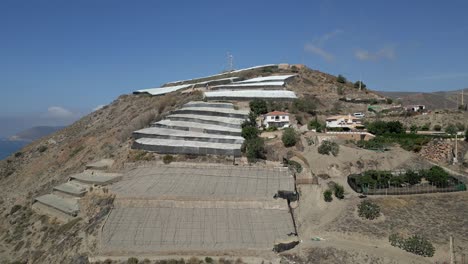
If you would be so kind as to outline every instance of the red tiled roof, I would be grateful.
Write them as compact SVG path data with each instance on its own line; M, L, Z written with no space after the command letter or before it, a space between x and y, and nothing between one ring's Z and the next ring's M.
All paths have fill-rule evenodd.
M288 115L290 114L286 112L276 111L272 111L274 112L270 112L266 114L267 116L276 115Z

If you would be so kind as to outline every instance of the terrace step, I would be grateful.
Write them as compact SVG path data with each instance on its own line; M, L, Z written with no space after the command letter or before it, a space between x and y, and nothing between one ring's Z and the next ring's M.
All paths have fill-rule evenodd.
M188 107L206 107L217 108L234 109L234 107L232 103L227 103L211 102L197 101L194 101L187 103L184 105L183 104L183 108Z
M139 138L134 141L132 148L139 149L156 152L162 154L183 154L206 155L216 155L235 156L237 157L241 155L241 148L242 144L223 143L219 143L196 141L175 140L169 139L143 138Z
M74 217L78 215L79 211L79 206L78 199L72 198L68 198L60 196L53 194L45 194L47 195L40 196L35 198L35 203L40 203L40 204L56 210L67 215L72 216Z
M203 142L222 143L241 144L244 142L244 138L237 136L210 134L200 132L179 130L171 129L156 127L149 127L151 128L146 128L133 132L134 139L145 138L170 139L174 140L197 141Z
M238 110L222 108L212 107L184 107L171 112L174 114L190 114L201 115L210 116L229 117L245 119L248 117L248 111L242 110Z
M62 196L83 197L88 191L88 185L85 185L75 181L71 181L64 183L53 188L55 194Z
M70 177L71 180L76 181L82 184L89 185L97 185L102 186L110 184L115 182L121 179L123 175L116 173L107 173L99 171L87 170L84 171L84 172L72 175Z
M211 134L226 135L237 136L241 136L241 128L235 128L217 125L205 124L200 123L196 122L178 121L174 121L165 119L151 124L153 125L151 126L156 127L174 129L188 131L201 132Z
M183 121L199 123L204 124L208 124L236 128L240 128L241 124L243 123L245 119L241 118L220 117L216 116L211 116L192 114L172 114L166 117L167 120L176 121Z

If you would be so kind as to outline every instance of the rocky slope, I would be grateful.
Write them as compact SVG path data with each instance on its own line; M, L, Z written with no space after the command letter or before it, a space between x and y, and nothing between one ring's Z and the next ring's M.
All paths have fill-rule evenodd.
M119 170L125 163L135 159L135 155L140 159L152 159L152 154L147 155L133 152L130 148L132 142L131 135L132 131L145 127L152 121L160 119L170 111L192 100L201 100L202 93L196 91L188 94L176 93L155 97L143 95L123 95L110 104L84 117L70 126L31 143L15 154L0 162L0 186L2 186L2 195L0 199L0 261L28 260L37 263L84 263L80 257L93 249L93 241L87 241L87 235L96 233L96 226L105 214L106 199L97 199L93 204L105 205L89 214L88 219L73 224L57 226L50 223L51 219L41 217L29 209L33 197L50 192L54 186L66 181L70 174L82 171L87 163L105 158L111 158L115 160L112 170ZM365 97L379 97L372 92L358 91L349 84L340 84L336 82L336 77L306 68L300 68L294 72L300 74L292 83L288 84L288 88L297 92L299 96L307 95L316 97L319 110L326 111L340 98L345 95ZM290 73L292 70L285 70L281 72L243 72L244 77L264 76L276 73ZM43 252L49 252L45 257ZM56 247L59 242L60 247Z

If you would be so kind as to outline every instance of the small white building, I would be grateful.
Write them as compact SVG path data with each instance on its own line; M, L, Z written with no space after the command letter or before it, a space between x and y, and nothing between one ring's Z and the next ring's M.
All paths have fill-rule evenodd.
M290 117L289 113L285 112L277 111L273 111L263 115L263 118L262 125L268 128L272 126L274 126L278 128L289 127L290 123Z
M326 127L329 128L346 128L351 130L363 126L362 121L360 118L355 117L351 115L339 115L337 116L332 116L327 118L326 121Z
M417 112L425 110L425 105L409 105L404 108L408 111L410 111Z

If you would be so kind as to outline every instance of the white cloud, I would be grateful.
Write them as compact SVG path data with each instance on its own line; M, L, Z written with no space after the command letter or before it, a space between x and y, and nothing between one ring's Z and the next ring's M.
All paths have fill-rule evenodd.
M328 62L330 62L334 61L335 57L334 55L327 51L323 48L326 42L335 37L343 32L340 28L335 30L327 33L315 39L311 42L304 45L304 51L321 57Z
M330 53L326 51L319 47L312 44L307 44L304 46L304 50L310 53L317 55L321 57L328 62L332 62L334 60L334 56Z
M70 111L62 107L58 106L52 106L47 109L47 116L51 118L70 118L74 116L74 114Z
M386 46L377 51L373 52L371 52L367 50L360 49L355 52L355 57L360 60L372 60L374 61L382 59L386 59L391 60L395 59L396 55L395 47L391 46Z
M99 110L105 106L106 105L102 104L100 105L99 105L92 109L93 112Z

